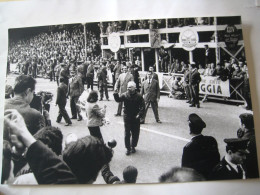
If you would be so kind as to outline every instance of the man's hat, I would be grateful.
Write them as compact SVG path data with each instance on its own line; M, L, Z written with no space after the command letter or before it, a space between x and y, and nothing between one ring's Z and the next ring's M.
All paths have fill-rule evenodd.
M230 138L228 139L224 139L224 141L230 149L232 149L236 151L242 152L243 153L247 153L248 155L249 151L248 152L247 147L249 139L241 138Z
M206 124L197 114L193 113L189 115L189 119L190 123L194 125L194 126L202 129L206 127Z
M238 117L242 120L241 121L246 127L251 129L254 128L254 122L253 115L249 113L244 113L242 114Z

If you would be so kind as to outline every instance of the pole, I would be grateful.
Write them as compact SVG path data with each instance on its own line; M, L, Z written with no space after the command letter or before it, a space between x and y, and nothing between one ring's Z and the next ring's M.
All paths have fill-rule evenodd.
M158 55L158 51L155 47L155 53L156 67L156 72L159 72L159 64Z
M189 51L189 60L191 64L193 61L193 52L191 51Z
M218 18L214 17L215 32L214 34L215 34L214 38L216 39L214 40L216 45L215 51L216 55L216 63L217 65L220 61L220 48L218 46L218 41L217 26L217 19Z
M146 70L145 69L144 58L144 51L142 47L141 49L141 59L142 71Z

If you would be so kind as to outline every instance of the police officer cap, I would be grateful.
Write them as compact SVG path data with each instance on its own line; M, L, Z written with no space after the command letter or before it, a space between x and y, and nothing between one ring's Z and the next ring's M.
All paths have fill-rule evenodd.
M249 139L241 138L230 138L228 139L224 139L224 141L230 149L232 149L245 153L249 153L247 149L247 146Z
M189 115L189 119L190 123L194 124L192 125L199 127L197 128L202 128L202 129L206 127L206 124L197 114L193 113Z

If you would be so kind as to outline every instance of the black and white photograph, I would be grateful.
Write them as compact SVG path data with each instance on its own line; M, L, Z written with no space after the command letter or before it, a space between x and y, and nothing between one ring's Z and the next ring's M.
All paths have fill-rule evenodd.
M2 168L1 183L18 185L65 184L134 184L192 182L224 180L243 180L259 178L253 109L250 89L248 68L253 65L247 62L242 30L241 16L223 16L199 17L155 18L90 22L15 28L8 29L8 45L5 90Z

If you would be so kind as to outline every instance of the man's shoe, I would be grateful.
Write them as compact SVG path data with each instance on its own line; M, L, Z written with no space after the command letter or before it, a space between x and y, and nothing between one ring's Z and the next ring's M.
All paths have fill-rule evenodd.
M197 108L200 108L200 105L198 103Z
M189 100L185 102L187 103L192 103L189 101Z
M192 104L188 107L195 107L195 104Z
M76 121L81 121L82 120L82 116L79 116L78 120Z
M60 121L56 120L57 123L60 123Z
M163 123L159 120L155 121L158 123Z
M145 124L145 121L140 121L140 124Z
M73 123L66 123L65 126L69 126Z
M113 116L121 116L121 114L118 114L118 113Z
M136 151L134 147L132 147L131 152L132 153L136 153Z
M102 97L101 99L100 97L99 101L103 101Z
M77 119L77 117L71 117L71 119Z
M107 101L109 101L109 98L107 98Z
M126 156L130 155L131 152L128 148L125 154L128 155Z

